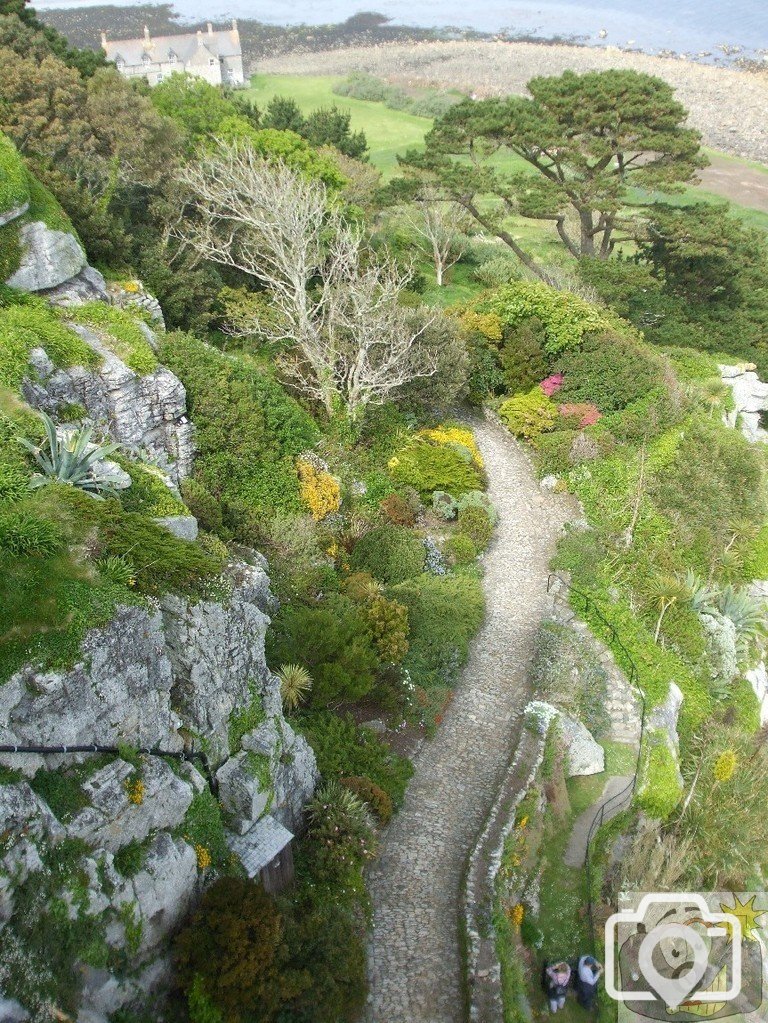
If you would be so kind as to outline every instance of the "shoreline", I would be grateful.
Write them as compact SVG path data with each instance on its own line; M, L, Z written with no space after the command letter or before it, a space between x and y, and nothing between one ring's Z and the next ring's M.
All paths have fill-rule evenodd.
M557 43L511 42L490 40L392 43L303 52L296 51L251 63L250 74L345 75L352 71L365 71L387 79L413 85L458 89L482 98L524 92L527 81L539 75L557 75L566 70L582 72L612 68L631 69L659 76L673 86L679 99L690 112L690 124L702 132L704 145L726 153L768 164L768 72L752 73L670 57L662 57L611 47L595 47Z

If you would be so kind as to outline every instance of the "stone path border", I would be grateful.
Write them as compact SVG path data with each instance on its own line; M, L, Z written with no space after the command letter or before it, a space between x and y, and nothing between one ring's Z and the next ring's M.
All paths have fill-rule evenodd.
M448 711L435 739L424 745L415 761L415 772L403 806L383 835L380 854L368 873L374 913L368 960L370 991L366 1017L369 1023L461 1023L467 1017L460 933L461 891L470 854L508 773L510 757L522 739L520 714L529 697L528 671L535 632L552 603L545 590L549 561L562 526L574 512L570 498L541 490L523 449L501 427L487 422L472 423L486 465L491 499L499 512L499 524L485 560L486 617Z

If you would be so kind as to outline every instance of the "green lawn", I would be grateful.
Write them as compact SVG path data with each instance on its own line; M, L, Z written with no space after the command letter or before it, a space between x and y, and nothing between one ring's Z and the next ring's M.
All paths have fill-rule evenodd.
M314 76L256 75L251 80L251 87L245 93L263 109L274 95L292 96L305 114L322 106L336 105L352 112L352 126L354 130L365 130L369 145L371 162L384 173L385 178L392 176L397 169L396 154L403 153L409 148L422 146L424 135L431 125L431 120L387 108L383 103L364 101L335 95L332 91L333 85L344 78L336 76Z

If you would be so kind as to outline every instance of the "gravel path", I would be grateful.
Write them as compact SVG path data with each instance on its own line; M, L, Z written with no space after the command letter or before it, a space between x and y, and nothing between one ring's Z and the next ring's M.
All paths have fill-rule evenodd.
M604 789L599 799L582 812L575 820L563 859L566 866L574 868L585 866L589 832L596 817L604 805L611 803L610 807L604 812L604 819L606 823L629 805L633 794L629 788L632 781L632 775L626 776L613 776L606 781ZM623 798L610 802L623 793Z
M681 60L627 52L611 47L587 47L516 42L448 41L358 47L309 53L293 53L258 62L258 73L319 74L345 74L358 69L407 83L456 88L481 96L524 93L527 81L538 75L557 75L568 69L580 72L614 67L635 69L662 77L674 87L680 100L690 112L690 122L702 132L706 144L722 151L768 163L768 122L764 113L768 107L768 74L753 74Z
M404 805L384 836L381 851L369 874L375 919L369 947L369 1023L456 1023L464 1019L458 922L460 886L469 852L494 801L519 728L518 715L528 698L527 668L538 623L551 606L546 591L548 563L558 535L572 508L567 498L541 491L522 449L500 427L484 422L473 424L489 477L489 494L500 514L495 538L485 558L486 617L453 700L435 739L422 747Z

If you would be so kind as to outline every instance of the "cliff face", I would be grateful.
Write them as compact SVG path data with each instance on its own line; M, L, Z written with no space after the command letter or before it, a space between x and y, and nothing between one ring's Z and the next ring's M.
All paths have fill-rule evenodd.
M84 1023L105 1023L109 1014L168 979L169 939L218 866L258 873L266 856L300 828L303 808L313 791L317 775L314 753L283 717L279 684L265 662L264 641L273 602L265 562L255 551L240 551L198 599L172 592L119 607L110 623L86 633L75 663L53 670L29 662L0 686L0 745L119 745L120 753L96 755L0 754L0 1018L50 1019L51 1006ZM52 414L75 403L116 441L148 451L178 501L177 483L193 469L193 436L182 383L163 366L141 374L130 368L103 331L79 325L76 332L99 357L99 365L56 367L43 347L32 349L20 392L30 405ZM30 922L55 904L62 907L62 933L72 940L71 960L52 955ZM66 305L108 298L98 275L84 264L63 285ZM27 248L19 273L29 271L29 284L62 276ZM153 747L171 754L192 749L206 753L206 763L131 752L137 747ZM155 335L143 321L139 325L151 345ZM65 976L71 990L59 1001ZM47 292L59 303L63 292Z

